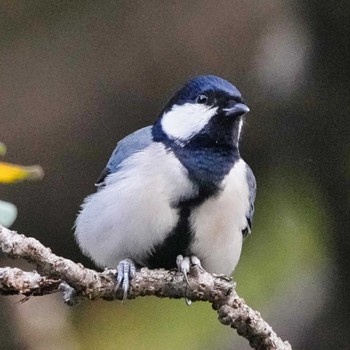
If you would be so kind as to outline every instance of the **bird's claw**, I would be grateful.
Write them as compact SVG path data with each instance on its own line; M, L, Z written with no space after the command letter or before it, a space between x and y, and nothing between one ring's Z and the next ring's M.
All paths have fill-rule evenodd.
M117 269L117 276L116 280L117 282L116 288L118 291L120 287L121 288L123 292L123 300L124 302L127 298L127 294L130 286L130 281L134 278L136 273L136 269L135 265L132 260L128 259L124 259L119 262Z
M182 272L186 281L187 285L190 286L188 279L188 276L190 269L191 266L196 266L201 270L199 271L204 271L199 258L195 256L183 257L182 255L178 255L176 259L176 264L179 272Z
M188 274L190 270L190 258L188 257L183 257L182 255L178 255L176 259L176 262L179 273L180 272L183 274L185 279L188 286L190 286L188 279Z
M193 266L197 266L201 272L204 272L205 271L201 264L200 259L196 256L192 256L190 257L191 265Z
M190 282L189 284L188 276L190 269L191 266L198 266L198 267L201 271L205 271L204 270L198 257L194 256L186 257L181 256L183 255L178 255L176 259L176 264L179 272L183 273L187 286L190 287ZM192 301L186 298L185 300L187 305L191 305Z

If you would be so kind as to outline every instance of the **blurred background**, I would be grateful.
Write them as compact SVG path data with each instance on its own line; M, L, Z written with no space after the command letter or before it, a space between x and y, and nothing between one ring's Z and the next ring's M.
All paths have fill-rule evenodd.
M8 148L6 161L25 165L41 164L46 174L41 182L0 186L0 199L16 204L19 216L11 228L35 237L58 254L93 267L82 255L74 242L72 227L83 198L95 190L93 185L118 140L137 129L152 123L172 93L188 79L199 74L217 74L237 85L252 111L247 117L242 139L241 154L255 172L258 188L253 234L245 241L242 257L234 276L239 294L267 320L281 337L290 341L296 349L349 349L350 320L350 241L349 235L350 135L349 107L350 95L350 1L344 1L171 1L3 1L0 5L0 139ZM219 324L215 313L207 303L195 303L189 308L181 301L146 298L128 302L84 302L73 308L64 305L60 296L45 296L20 303L21 297L0 297L0 349L249 349L249 345L232 330ZM0 257L1 266L16 264L29 269L34 267Z

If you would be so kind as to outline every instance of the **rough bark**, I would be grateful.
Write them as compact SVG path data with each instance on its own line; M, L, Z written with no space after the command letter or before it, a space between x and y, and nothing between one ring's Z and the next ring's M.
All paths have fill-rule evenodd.
M22 258L36 265L39 272L26 272L16 268L4 267L0 269L0 294L4 295L17 294L22 294L27 297L32 296L38 296L52 293L63 292L64 301L70 304L74 304L74 299L83 298L94 300L101 298L107 300L122 300L123 296L121 291L116 290L115 276L116 270L106 270L100 273L85 267L70 260L57 256L35 239L24 236L0 226L0 249L8 256L14 258ZM251 308L237 295L234 284L225 277L213 275L195 266L191 270L189 278L190 287L186 283L182 274L175 271L142 269L136 273L135 277L132 281L128 295L129 299L149 295L172 298L186 298L192 301L208 301L218 313L220 322L237 330L238 334L246 338L254 349L284 350L291 349L291 345L286 341L281 340L259 313Z

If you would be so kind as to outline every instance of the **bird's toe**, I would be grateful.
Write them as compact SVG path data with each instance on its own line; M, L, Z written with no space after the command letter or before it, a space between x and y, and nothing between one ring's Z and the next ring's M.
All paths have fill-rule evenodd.
M194 255L190 257L190 261L192 266L196 266L202 271L204 271L203 267L202 267L200 259L196 256L195 257Z
M117 290L122 289L123 293L123 301L127 299L127 294L130 287L130 281L134 278L136 273L136 269L135 265L132 260L128 259L124 259L119 262L117 269L117 279L116 277L117 284L116 286Z
M190 271L190 267L192 266L196 266L202 271L204 271L199 258L193 255L194 256L186 257L181 256L183 255L178 255L176 259L176 264L179 272L183 273L185 279L188 287L190 287L189 281L188 279L188 275ZM191 305L191 299L190 301L187 297L185 300L187 305Z
M189 286L188 276L190 269L190 258L188 257L183 257L182 255L178 255L176 259L176 261L177 267L179 272L183 273L185 279L188 286Z

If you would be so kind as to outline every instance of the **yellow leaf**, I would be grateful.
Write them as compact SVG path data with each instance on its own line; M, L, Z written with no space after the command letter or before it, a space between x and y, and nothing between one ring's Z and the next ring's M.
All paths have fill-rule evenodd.
M44 173L42 167L37 165L31 166L21 166L3 162L0 162L0 183L12 183L24 180L39 180L43 178Z

